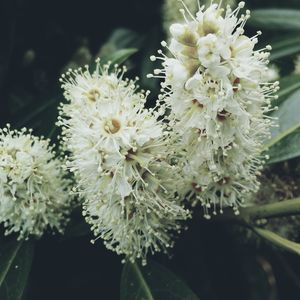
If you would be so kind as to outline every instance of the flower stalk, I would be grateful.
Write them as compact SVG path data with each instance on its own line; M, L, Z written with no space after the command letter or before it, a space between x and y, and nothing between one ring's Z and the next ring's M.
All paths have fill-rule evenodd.
M257 219L278 217L295 215L300 214L300 197L291 200L287 200L275 203L272 203L259 206L255 206L246 208L240 210L241 214L242 217L246 219L256 220Z
M294 199L281 201L281 202L262 205L257 205L252 207L242 208L240 210L240 214L238 215L234 214L230 208L226 208L223 213L216 216L212 219L213 221L220 222L237 223L246 226L250 226L257 220L262 219L266 219L278 217L298 215L300 214L300 197Z

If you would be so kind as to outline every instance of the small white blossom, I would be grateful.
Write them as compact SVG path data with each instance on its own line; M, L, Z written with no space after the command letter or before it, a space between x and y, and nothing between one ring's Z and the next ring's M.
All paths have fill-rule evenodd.
M165 0L163 5L162 7L163 23L163 27L165 31L166 34L169 35L169 29L172 24L177 21L182 17L182 11L181 13L182 5L179 0ZM199 9L198 1L196 0L185 0L184 2L186 6L192 14L195 14ZM236 2L236 0L222 0L222 7L226 8L227 5L235 6ZM201 5L209 5L211 2L211 0L201 0Z
M16 232L20 238L28 238L29 235L40 237L45 231L48 228L62 232L64 226L71 207L71 199L69 195L69 180L65 179L65 175L61 167L61 161L55 157L53 147L49 146L49 141L40 139L32 135L31 132L24 129L20 131L12 130L8 126L0 130L0 222L5 224L6 230L5 234Z
M84 212L87 221L92 227L93 232L97 238L103 238L108 249L110 249L120 254L125 254L127 259L133 261L138 258L141 258L143 263L146 263L147 254L159 251L167 252L167 249L173 246L174 233L179 233L181 229L180 220L185 220L188 216L188 212L178 205L180 202L174 188L174 184L180 184L179 178L175 178L178 172L165 163L158 163L152 166L150 172L145 171L143 175L143 180L136 183L134 187L134 191L124 199L124 208L118 195L108 198L103 194L101 198L92 195L85 201L84 208Z
M145 258L147 253L167 248L172 244L171 237L168 231L180 228L178 221L188 218L188 213L182 206L177 192L178 186L182 181L178 171L172 163L168 142L168 133L163 122L156 119L163 111L157 112L153 109L145 109L144 105L148 93L136 92L137 88L134 81L123 79L125 69L109 72L110 65L101 68L98 60L95 72L90 73L88 69L69 72L68 76L62 76L62 83L68 103L62 105L58 123L63 129L63 143L66 149L70 153L67 166L75 175L77 182L77 190L84 199L84 212L87 222L91 224L95 236L103 238L107 247L121 254L125 254L128 259Z
M267 82L273 82L277 80L279 80L280 76L280 72L279 67L274 64L270 64L268 68L263 76L263 79Z
M185 155L180 158L186 161L183 170L183 175L187 180L187 186L190 187L189 198L200 202L205 209L205 216L209 218L209 210L212 206L214 214L218 208L222 212L223 206L231 206L238 214L238 207L246 202L250 193L258 190L259 184L256 178L259 173L263 162L260 158L260 154L264 140L270 136L269 129L273 122L264 114L270 110L270 102L274 98L273 93L278 90L278 82L270 83L266 76L268 70L267 66L270 46L260 50L254 50L260 31L252 39L244 35L244 25L251 15L248 10L239 17L239 11L246 4L242 1L234 11L228 6L225 12L218 4L212 4L207 8L201 7L194 17L186 8L188 14L184 16L184 22L171 25L170 30L172 38L168 47L166 42L162 42L162 47L167 47L172 57L166 56L160 49L158 57L152 56L151 60L161 59L163 66L162 70L155 70L154 74L148 76L163 78L164 93L160 98L161 105L171 109L171 113L168 118L173 130L181 135L181 148Z

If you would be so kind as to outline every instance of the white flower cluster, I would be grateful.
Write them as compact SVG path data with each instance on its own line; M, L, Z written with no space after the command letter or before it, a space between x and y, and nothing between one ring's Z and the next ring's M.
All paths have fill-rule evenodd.
M64 178L64 173L61 168L61 161L55 158L55 154L48 140L43 140L32 135L30 130L22 129L21 131L11 130L9 125L0 130L0 221L6 228L5 234L10 234L15 232L19 234L19 239L26 238L30 235L40 237L48 227L61 233L67 220L67 218L70 208L71 199L68 192L69 180Z
M67 74L62 76L61 81L67 103L61 105L58 125L63 127L63 143L69 153L68 167L75 175L78 184L77 191L84 199L83 212L95 235L104 239L106 247L120 254L125 254L126 258L133 261L137 258L145 259L148 252L160 251L172 246L171 231L178 231L180 227L177 221L187 219L188 213L180 204L182 198L178 195L179 186L182 182L177 167L172 164L168 142L168 134L162 122L157 120L159 116L155 109L144 109L147 93L136 92L135 82L123 78L125 70L116 69L110 73L110 64L102 67L98 59L96 69L91 74L88 67L74 71L70 70Z
M182 15L181 14L180 10L182 6L179 0L165 0L163 6L162 5L163 21L163 27L168 37L169 37L169 28L173 23L178 21ZM198 5L197 0L185 0L184 2L185 4L188 8L191 13L194 14L198 11ZM236 0L223 0L219 3L223 6L221 7L225 7L228 5L233 6L236 4ZM211 2L211 0L201 0L202 5L209 5Z
M183 175L189 188L188 198L193 199L193 203L200 202L204 208L205 216L209 219L211 208L214 214L219 209L222 213L222 207L231 206L237 214L238 208L252 192L256 192L258 188L257 176L260 172L263 161L260 157L263 141L270 136L269 129L273 122L265 115L270 109L270 102L274 98L273 94L278 88L278 82L269 83L263 79L266 73L270 46L260 50L254 50L259 32L254 37L250 38L244 35L244 26L250 15L249 11L239 16L240 9L246 4L242 1L234 11L228 5L225 11L217 4L210 5L207 9L201 6L194 17L184 4L183 16L185 20L183 24L173 24L170 28L172 39L169 46L165 41L161 43L173 56L169 57L160 50L158 56L152 56L151 60L161 59L163 68L154 70L154 75L150 74L149 77L163 78L163 94L160 98L161 105L171 109L168 119L175 133L181 136L181 147L185 154L180 156L184 161Z
M162 6L163 25L163 29L164 29L166 35L169 37L169 29L170 25L177 21L181 16L180 9L181 7L182 9L181 3L177 0L165 0ZM185 2L187 7L188 7L191 12L196 13L197 9L198 9L198 5L196 0L186 0Z
M262 76L262 80L263 80L267 82L272 82L277 81L280 77L280 70L277 65L273 64L269 64L268 68L264 74Z

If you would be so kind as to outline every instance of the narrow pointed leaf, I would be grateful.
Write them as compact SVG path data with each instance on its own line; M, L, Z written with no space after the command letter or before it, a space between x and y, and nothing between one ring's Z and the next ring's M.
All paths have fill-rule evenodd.
M300 10L288 9L258 9L252 11L250 20L249 21L249 25L262 29L293 30L300 30Z
M141 47L143 38L137 33L136 32L126 28L116 28L111 35L99 51L100 57L104 57L110 55L114 53L120 49L132 48L139 48Z
M112 66L113 66L116 64L120 65L126 61L127 59L138 51L138 49L134 48L130 48L126 49L122 49L118 50L112 54L107 56L102 59L102 63L104 64L110 61Z
M294 74L281 78L280 81L280 89L278 93L277 92L278 98L278 99L273 101L273 106L277 106L281 104L286 100L287 100L290 95L297 90L300 89L300 74Z
M265 229L258 228L254 228L254 232L255 232L260 236L269 241L273 244L286 250L297 254L300 255L300 244L286 239L282 237L275 233Z
M31 267L33 256L34 248L32 242L24 242L12 241L8 243L1 241L3 243L0 247L0 300L21 300L24 294L27 282L28 277Z
M38 116L49 109L50 108L58 104L58 102L57 98L53 99L49 99L51 100L45 102L39 106L30 113L28 114L16 124L16 127L21 127L27 125L30 121Z
M270 162L280 161L286 158L291 158L297 156L299 152L297 147L300 147L300 143L298 130L300 129L300 90L298 90L294 93L286 100L280 105L278 111L277 111L271 115L278 118L277 122L278 126L271 129L272 138L264 145L264 150L269 150L268 153L270 156ZM295 134L294 138L291 134Z
M270 56L270 60L274 60L278 59L298 53L300 50L300 38L299 34L295 35L288 35L280 38L280 40L270 41L269 43L272 47L271 55Z
M271 158L267 161L269 165L270 164L276 163L284 161L295 158L300 156L300 128L297 129L297 130L282 139L269 149L268 154Z
M121 300L177 300L199 300L199 298L189 289L187 285L176 276L161 265L150 261L147 266L143 267L135 263L126 263L123 269L121 281Z

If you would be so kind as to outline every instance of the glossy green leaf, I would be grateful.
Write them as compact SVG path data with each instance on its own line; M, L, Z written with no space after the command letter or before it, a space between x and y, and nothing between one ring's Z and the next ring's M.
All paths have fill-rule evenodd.
M140 266L135 263L126 263L123 269L121 281L121 300L183 300L181 299L190 300L199 300L199 298L189 289L187 285L176 276L164 267L154 262L148 262L147 267Z
M300 244L286 239L280 236L275 233L265 229L258 228L254 228L253 231L263 238L269 241L273 244L286 250L297 254L300 255Z
M273 60L292 55L297 53L300 52L300 38L299 34L295 35L289 35L283 36L279 39L277 39L274 41L270 41L269 43L272 47L271 55L270 56L270 60Z
M30 121L46 111L50 108L55 106L59 103L58 102L57 98L53 99L49 99L49 101L44 102L30 113L28 114L16 124L16 127L21 127L27 125Z
M127 49L121 49L117 51L112 54L102 58L102 64L104 64L110 61L112 66L113 66L116 64L120 65L126 61L127 59L138 51L138 49L134 48L129 48Z
M277 106L281 104L286 100L287 100L290 95L297 90L300 89L300 74L294 74L281 78L280 81L280 89L278 93L277 92L278 98L278 99L274 101L273 102L273 106Z
M297 147L300 147L299 133L298 130L300 127L300 90L298 90L294 93L286 100L280 105L278 110L271 115L278 118L277 122L278 126L271 129L272 138L265 145L264 150L269 149L268 153L270 157L270 162L280 161L289 158L296 157L298 152ZM295 136L290 136L292 134Z
M33 258L34 248L33 243L28 241L24 242L12 241L8 243L1 241L3 243L0 247L0 300L21 300L24 294L27 282L28 276L30 271Z
M269 164L275 163L288 160L296 157L300 156L300 130L298 127L298 129L289 135L282 139L269 149L268 154L271 157L268 161Z
M143 38L135 32L129 29L125 28L117 28L119 29L114 30L110 37L109 38L101 48L99 53L100 57L104 57L110 55L115 52L121 49L132 48L132 47L136 48L140 48Z
M279 105L279 109L272 115L278 117L279 128L272 128L272 139L266 143L265 149L269 146L268 154L270 158L267 163L274 163L294 158L300 155L300 120L299 116L300 112L300 75L291 75L281 79L280 84L281 89L278 94L279 98L275 101L274 105Z
M258 9L251 12L251 17L249 21L249 25L262 29L288 30L300 30L300 10L286 9Z

